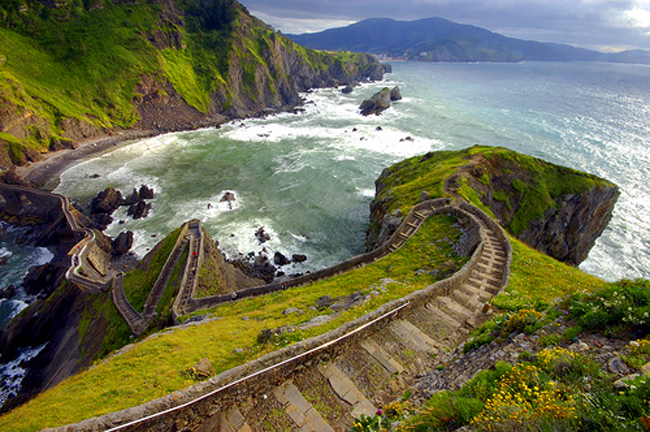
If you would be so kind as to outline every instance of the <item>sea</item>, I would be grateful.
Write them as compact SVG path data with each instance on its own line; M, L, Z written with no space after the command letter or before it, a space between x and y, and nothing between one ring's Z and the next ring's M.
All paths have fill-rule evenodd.
M580 269L609 281L650 277L650 66L604 63L555 63L537 62L456 64L444 63L392 62L393 71L381 82L363 84L347 95L336 88L316 90L303 94L306 101L301 112L234 121L217 128L167 134L134 142L95 156L64 171L55 191L83 204L109 185L127 194L144 183L156 191L150 216L136 221L126 215L126 207L117 211L106 233L114 237L125 229L135 232L134 252L143 257L157 242L187 220L199 219L230 258L278 251L289 257L296 253L307 255L307 261L282 268L287 273L299 273L329 266L363 252L371 202L375 193L374 181L385 168L401 160L431 151L460 149L477 144L506 147L516 151L603 177L619 185L621 192L611 222ZM400 87L403 98L379 116L362 117L358 109L361 102L383 87ZM19 248L7 242L0 244L0 254L20 255ZM25 260L16 259L0 268L5 274L15 268L25 268ZM262 227L271 239L261 245L254 233ZM2 277L0 289L16 281ZM221 201L226 193L234 194L236 201ZM17 303L11 310L19 310L22 305Z
M214 128L167 134L122 145L75 165L62 174L56 191L83 205L109 185L127 194L144 183L156 191L150 216L139 220L129 218L124 207L114 214L115 221L105 232L114 237L126 229L135 232L134 250L141 258L165 236L189 219L199 219L230 259L260 253L272 257L276 250L289 257L296 253L307 255L307 261L282 268L287 273L300 273L329 266L363 252L371 202L375 193L374 181L386 167L406 158L438 150L457 150L477 144L500 146L599 176L618 184L621 192L610 223L580 268L584 271L609 281L650 277L650 66L604 63L484 63L468 64L392 62L393 71L381 82L363 84L347 95L336 88L314 90L303 95L306 102L299 114L286 113L262 118L239 120ZM48 262L54 256L46 249L15 244L21 236L20 229L4 225L0 226L0 256L7 256L7 263L0 267L0 289L18 285L30 266ZM20 363L38 354L44 347L25 347L20 356L1 367L0 403L18 388L25 372ZM403 98L380 116L363 117L357 109L362 101L384 87L400 86ZM0 300L0 328L32 300L19 287L14 300ZM262 227L271 239L261 244L254 233ZM228 192L236 197L235 201L221 201Z
M609 281L625 278L650 278L650 66L599 63L551 63L541 62L454 64L445 63L392 62L393 71L383 82L363 84L347 96L336 88L317 90L304 94L306 102L301 113L240 120L215 128L168 134L139 141L95 157L64 172L56 191L83 203L109 185L128 193L143 183L154 188L156 195L150 217L132 221L121 208L106 233L115 237L122 229L135 232L135 252L142 256L164 236L190 218L200 220L230 258L259 252L308 255L307 262L285 269L288 273L320 269L363 252L370 205L375 193L374 182L384 168L403 159L431 151L460 149L477 144L503 147L603 177L617 184L622 191L609 225L580 269ZM358 109L361 102L383 87L399 86L404 98L379 116L362 117ZM254 234L262 226L272 239L261 245ZM220 201L228 191L236 196L235 202Z

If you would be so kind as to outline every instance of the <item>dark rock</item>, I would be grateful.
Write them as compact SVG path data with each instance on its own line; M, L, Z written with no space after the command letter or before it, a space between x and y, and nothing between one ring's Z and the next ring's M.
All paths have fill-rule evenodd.
M49 149L51 151L58 151L68 149L74 149L74 146L73 141L65 138L60 137L58 138L53 138L50 140Z
M265 242L270 240L271 238L269 234L265 232L264 228L260 227L255 233L255 236L260 244L265 243Z
M384 129L380 126L377 126L375 130L377 131L381 131Z
M347 297L336 303L329 306L333 311L337 312L346 310L358 304L359 303L364 301L367 297L362 295L359 291L351 294Z
M66 269L65 268L54 263L48 263L43 265L30 267L28 274L23 280L22 285L25 291L29 295L34 295L45 296L51 294L47 290L53 290L58 286L59 282L63 277Z
M277 268L271 264L266 256L257 256L252 259L237 259L230 262L247 276L251 278L264 280L267 283L271 283L274 279Z
M303 254L293 254L292 257L292 261L296 263L300 263L305 261L307 260L307 256Z
M113 217L108 214L102 213L95 213L90 216L92 227L101 231L105 230L113 221Z
M296 314L300 315L304 313L301 309L297 308L288 308L281 313L284 315Z
M100 177L100 175L96 173L89 176L89 177L93 179L101 178Z
M141 185L141 186L139 190L139 195L141 200L154 199L154 192L153 188L151 188L145 185Z
M134 219L138 219L147 217L152 206L152 204L144 201L139 201L138 203L131 205L127 211L127 215L131 216Z
M95 197L91 202L91 213L104 213L109 214L113 212L120 206L123 201L123 198L121 192L111 187L107 187L104 191L98 193Z
M140 197L136 189L133 189L132 193L121 202L121 205L127 206L126 205L130 206L135 204L139 202L140 201Z
M236 195L231 192L226 192L220 200L220 202L231 202L236 200Z
M396 101L402 99L401 93L399 87L392 88L392 90L385 88L375 94L369 99L363 101L359 108L362 115L367 116L372 114L379 115L391 105L391 101Z
M385 110L390 107L391 97L391 91L387 88L385 88L380 91L376 93L369 99L364 100L359 108L362 115L367 116L372 114L379 115Z
M291 263L291 262L286 256L281 253L276 251L274 255L273 262L274 260L275 265L279 266L283 266Z
M133 244L134 234L130 230L125 232L121 232L111 243L111 252L113 256L120 256L126 254L131 248Z
M352 85L348 85L342 89L342 93L345 94L349 94L353 92L353 87Z
M15 292L15 288L13 285L9 285L8 287L3 290L0 290L0 299L9 299L14 296Z
M265 328L258 334L257 339L258 343L262 343L278 341L281 337L287 333L293 332L295 329L292 325L288 325L273 329Z
M610 372L620 376L621 375L625 375L630 373L630 369L623 361L620 357L615 357L608 362L608 369Z
M1 258L0 256L0 266L5 265L7 263L8 259L6 256L2 256Z
M401 92L398 86L397 86L393 88L390 93L390 100L393 101L398 101L402 99L402 97Z

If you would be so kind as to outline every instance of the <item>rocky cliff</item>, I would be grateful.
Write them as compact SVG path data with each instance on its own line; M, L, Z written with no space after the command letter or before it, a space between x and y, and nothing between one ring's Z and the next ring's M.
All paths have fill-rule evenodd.
M318 52L298 46L250 15L243 6L233 0L128 0L98 0L86 2L43 2L32 0L19 0L0 6L0 16L6 17L0 25L0 165L3 169L37 160L42 153L76 146L86 141L109 137L119 131L122 136L151 134L218 124L232 118L260 115L290 108L302 103L299 92L312 88L381 79L385 70L372 56L346 53L333 54Z
M512 235L538 250L561 261L574 265L583 261L611 219L613 209L620 192L614 184L591 175L552 164L505 149L476 146L459 152L438 152L405 161L386 169L376 182L377 194L371 206L371 226L367 240L368 248L373 248L382 243L400 222L404 213L422 197L439 196L459 197L484 208Z

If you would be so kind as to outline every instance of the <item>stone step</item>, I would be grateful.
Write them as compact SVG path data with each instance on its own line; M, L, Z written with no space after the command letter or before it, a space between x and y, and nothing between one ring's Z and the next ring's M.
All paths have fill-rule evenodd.
M478 297L479 299L478 293L469 295L460 289L456 289L450 293L449 297L462 306L471 311L475 311L478 306Z
M400 374L405 371L404 367L395 360L378 344L371 338L361 341L360 346L363 348L376 360L391 374Z
M478 296L480 295L481 291L480 287L478 287L470 283L468 282L470 281L466 281L455 291L464 293L465 295L469 297Z
M232 405L225 415L225 419L228 425L232 431L237 432L252 432L252 430L248 424L239 410L237 406ZM223 429L227 431L229 429Z
M432 302L426 305L426 309L435 316L447 326L451 328L455 331L457 331L464 326L457 318L452 316L442 309Z
M291 380L290 380L273 389L273 394L278 401L283 405L286 413L293 421L297 426L299 431L308 432L314 431L335 432L327 423L320 414L303 396Z
M429 213L430 215L430 210L429 212L423 211L414 211L413 214L416 217L421 220L425 220L428 216Z
M407 344L417 348L418 350L432 354L437 354L438 350L437 343L417 327L407 320L396 320L391 323L390 329Z
M439 308L458 320L458 321L463 322L474 317L474 313L455 301L451 298L446 296L441 296L434 299L434 303L436 303L439 307Z
M376 409L373 405L354 384L347 375L331 362L324 365L318 365L318 370L328 381L337 395L348 403L353 406L352 417L356 418L363 414L367 416L374 416L376 413Z

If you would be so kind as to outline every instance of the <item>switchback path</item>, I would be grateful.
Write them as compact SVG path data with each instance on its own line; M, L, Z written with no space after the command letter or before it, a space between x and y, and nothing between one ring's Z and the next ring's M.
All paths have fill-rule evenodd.
M52 199L59 200L61 212L74 236L80 241L70 250L70 266L66 274L66 279L85 291L94 293L105 291L110 286L112 279L110 272L102 275L103 269L98 270L89 258L92 248L98 248L95 241L95 233L91 230L80 226L70 210L71 205L67 197L62 195L20 186L0 184L0 195L4 201L11 195L19 195L21 203L28 206L39 198L47 200Z
M443 204L426 202L419 205L408 215L387 246L388 251L400 247L428 216L439 211L459 212L468 216L478 229L478 243L469 261L455 274L424 289L384 305L376 310L325 334L286 347L187 388L143 405L57 429L62 432L98 430L114 431L179 430L231 432L273 430L310 431L347 431L352 425L353 419L362 414L373 416L377 409L402 394L417 377L451 359L447 353L466 338L469 331L480 323L489 311L489 300L506 286L509 280L512 249L505 232L482 211L467 203L447 201ZM362 261L350 260L353 267L379 257L365 254Z

